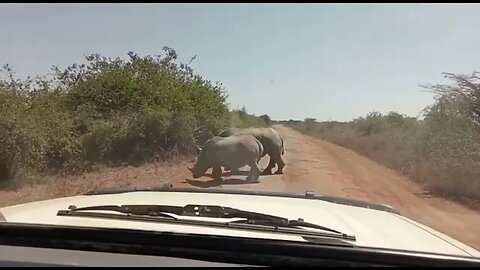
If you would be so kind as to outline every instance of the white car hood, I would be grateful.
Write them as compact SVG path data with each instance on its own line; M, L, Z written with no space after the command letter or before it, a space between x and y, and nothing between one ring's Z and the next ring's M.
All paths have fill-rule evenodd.
M235 229L221 228L211 228L203 226L185 225L108 219L87 217L57 216L58 210L67 210L70 205L81 207L100 205L152 204L184 206L188 204L195 204L218 205L279 216L291 219L303 218L307 222L314 223L356 236L356 241L352 243L358 246L427 252L467 256L480 257L480 252L448 236L402 216L390 212L340 204L315 199L259 196L255 195L210 193L180 192L136 192L101 195L83 195L29 203L2 208L0 212L8 222L99 227L134 229L186 233L193 233L289 240L296 241L306 241L299 236L265 232L255 232Z

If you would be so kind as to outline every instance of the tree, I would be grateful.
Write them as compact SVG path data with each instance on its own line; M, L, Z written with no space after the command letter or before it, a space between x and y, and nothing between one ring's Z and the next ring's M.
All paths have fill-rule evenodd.
M443 73L444 77L454 81L454 85L439 84L422 86L425 88L436 94L436 105L447 104L452 104L454 103L459 104L454 111L449 111L448 113L462 114L470 119L475 125L480 126L480 72L474 72L470 75L459 75L451 73ZM443 106L433 106L428 109L438 110L447 113L447 111L442 110Z

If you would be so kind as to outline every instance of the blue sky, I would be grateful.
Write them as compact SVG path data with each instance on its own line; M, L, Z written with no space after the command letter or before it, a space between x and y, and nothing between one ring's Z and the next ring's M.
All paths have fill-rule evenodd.
M322 120L348 120L374 110L384 112L392 110L416 117L424 107L433 102L433 96L418 85L449 82L442 77L442 72L468 73L480 69L480 9L480 5L415 4L349 4L204 4L114 4L0 4L0 64L10 63L20 76L48 73L52 65L64 67L75 62L82 62L86 54L95 53L113 57L127 57L128 50L142 54L160 54L164 45L176 49L182 61L187 62L195 53L198 57L191 65L194 70L210 80L223 82L229 95L230 108L245 107L254 114L268 114L275 119L300 119L312 117Z

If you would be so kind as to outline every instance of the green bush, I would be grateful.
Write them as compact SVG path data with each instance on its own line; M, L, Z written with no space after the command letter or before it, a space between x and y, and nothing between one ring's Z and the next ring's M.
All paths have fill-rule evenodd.
M9 76L9 80L3 80L0 84L0 180L10 179L19 174L25 175L32 171L45 171L49 168L53 168L66 165L71 162L76 151L73 133L73 127L68 111L63 105L62 96L54 93L39 79L13 80L13 71L6 65L4 68Z
M246 109L244 106L242 109L238 110L232 110L230 113L230 121L229 123L231 127L245 128L253 126L259 126L263 127L270 126L271 124L271 120L269 116L268 115L256 116L252 114L248 114Z
M480 198L480 101L480 79L475 72L471 75L457 75L446 73L446 77L454 81L454 85L436 85L427 87L437 94L436 103L426 109L424 155L430 166L432 177L424 179L435 191L444 194L474 198Z
M80 171L96 163L112 165L141 163L157 159L168 159L181 155L193 153L197 147L229 125L235 112L230 112L226 103L227 96L221 84L211 82L194 73L190 67L178 62L175 50L164 46L164 55L141 57L130 51L127 60L117 58L113 59L94 54L87 56L85 64L74 64L62 70L54 66L54 79L39 78L22 80L14 79L14 73L8 65L2 70L6 77L0 79L0 181L19 175L53 171L66 172ZM267 118L260 118L243 112L234 123L241 125L259 124L264 125Z

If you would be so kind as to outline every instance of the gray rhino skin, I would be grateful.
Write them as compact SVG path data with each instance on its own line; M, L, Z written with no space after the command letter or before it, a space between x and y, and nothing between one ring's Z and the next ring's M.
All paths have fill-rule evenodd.
M240 168L247 165L251 168L247 181L258 182L259 175L261 172L257 164L264 154L263 144L252 135L240 135L238 136L222 137L216 136L208 140L200 150L200 153L196 163L192 168L188 168L192 173L194 178L198 178L204 175L209 168L213 168L212 175L215 180L221 180L222 172L222 166L230 168Z
M252 135L259 140L262 144L264 148L264 153L262 157L265 155L270 155L270 160L268 166L264 170L262 174L272 174L272 169L278 164L278 168L275 174L283 174L283 170L285 163L281 156L284 155L284 140L276 130L272 128L259 127L239 128L232 127L224 130L218 135L221 137L225 137L239 135ZM228 169L236 170L238 169L233 167L231 168L225 168Z

